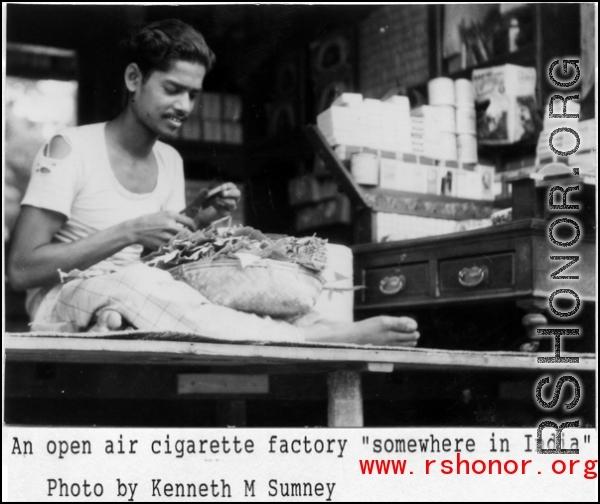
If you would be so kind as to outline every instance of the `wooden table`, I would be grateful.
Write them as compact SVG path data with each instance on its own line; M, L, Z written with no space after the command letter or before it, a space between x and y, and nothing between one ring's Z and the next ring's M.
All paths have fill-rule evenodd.
M596 363L594 354L579 355L579 364L539 364L536 357L549 354L509 352L486 352L335 345L260 345L202 342L126 339L107 339L84 337L33 337L28 333L5 334L4 345L7 362L129 364L217 366L229 369L236 368L242 374L253 366L260 366L272 374L289 372L290 367L305 373L328 372L328 426L333 427L363 427L363 412L361 378L362 372L389 372L415 369L438 370L514 370L535 372L555 370L594 371ZM144 332L138 331L133 336L144 336ZM567 353L562 356L575 356Z
M562 266L565 261L551 261L550 256L566 253L557 247L551 248L548 237L548 220L534 219L519 219L505 224L460 233L394 242L358 245L353 247L355 266L354 282L366 288L357 292L355 300L355 313L362 318L396 310L412 313L419 323L435 317L431 310L438 308L454 309L450 322L459 319L458 310L463 310L463 317L473 317L479 312L494 311L494 303L509 303L522 310L525 339L521 349L527 351L537 351L539 342L535 328L553 324L570 323L563 320L559 321L549 313L549 298L555 289L571 289L577 292L589 318L594 316L596 274L595 267L596 244L594 235L584 235L576 250L579 260L576 268L577 280L551 280L551 274ZM481 335L492 329L489 325L481 324ZM585 334L588 339L594 340L592 334Z

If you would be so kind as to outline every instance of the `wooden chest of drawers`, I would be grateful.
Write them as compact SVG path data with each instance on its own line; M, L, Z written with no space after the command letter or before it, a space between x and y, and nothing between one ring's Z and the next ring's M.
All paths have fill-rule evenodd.
M579 279L553 280L549 275L565 264L566 260L553 260L549 257L568 255L564 248L552 245L548 237L549 222L541 219L525 219L478 230L422 239L354 246L355 284L364 287L356 292L355 311L357 319L384 313L396 314L407 313L415 316L421 326L429 317L436 316L432 309L447 308L446 313L466 309L461 316L485 317L485 312L494 310L494 304L501 301L523 310L519 316L530 314L524 321L525 326L532 320L540 326L550 318L560 324L565 324L549 312L549 296L557 289L571 289L577 293L584 308L595 303L595 236L583 236L568 254L580 256L579 262L564 275L579 275ZM534 328L528 327L531 336Z

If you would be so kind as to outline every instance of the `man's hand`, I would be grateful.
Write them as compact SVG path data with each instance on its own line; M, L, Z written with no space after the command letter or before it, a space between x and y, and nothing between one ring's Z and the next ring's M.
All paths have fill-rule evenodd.
M141 244L146 248L153 250L157 250L160 246L166 243L187 225L193 232L196 228L194 220L184 215L170 211L165 211L147 215L125 222L129 231L129 235L132 242Z
M240 191L235 184L228 182L210 191L215 196L209 197L205 201L202 209L200 209L194 219L197 228L202 229L210 225L212 222L230 215L232 211L236 208L241 195ZM209 191L204 188L207 196L209 195Z

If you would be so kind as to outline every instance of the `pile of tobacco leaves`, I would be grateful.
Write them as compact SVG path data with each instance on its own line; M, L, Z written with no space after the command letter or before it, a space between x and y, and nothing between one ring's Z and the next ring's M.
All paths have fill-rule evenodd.
M142 258L147 265L163 269L169 269L179 265L191 262L207 262L236 259L245 267L263 258L297 264L315 272L320 272L325 268L326 258L326 240L315 237L298 238L289 236L265 234L251 227L234 226L230 227L211 227L193 232L185 229L180 232L158 250Z

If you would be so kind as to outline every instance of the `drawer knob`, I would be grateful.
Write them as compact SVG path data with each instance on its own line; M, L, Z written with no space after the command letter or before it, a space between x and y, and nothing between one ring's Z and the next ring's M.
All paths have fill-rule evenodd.
M396 294L402 290L403 290L406 285L406 279L404 275L399 275L395 276L387 276L382 279L380 283L379 289L383 294L387 295L391 295Z
M471 267L466 267L460 270L458 274L458 279L460 284L465 287L475 287L479 285L487 278L488 274L488 268L485 266L473 266Z

